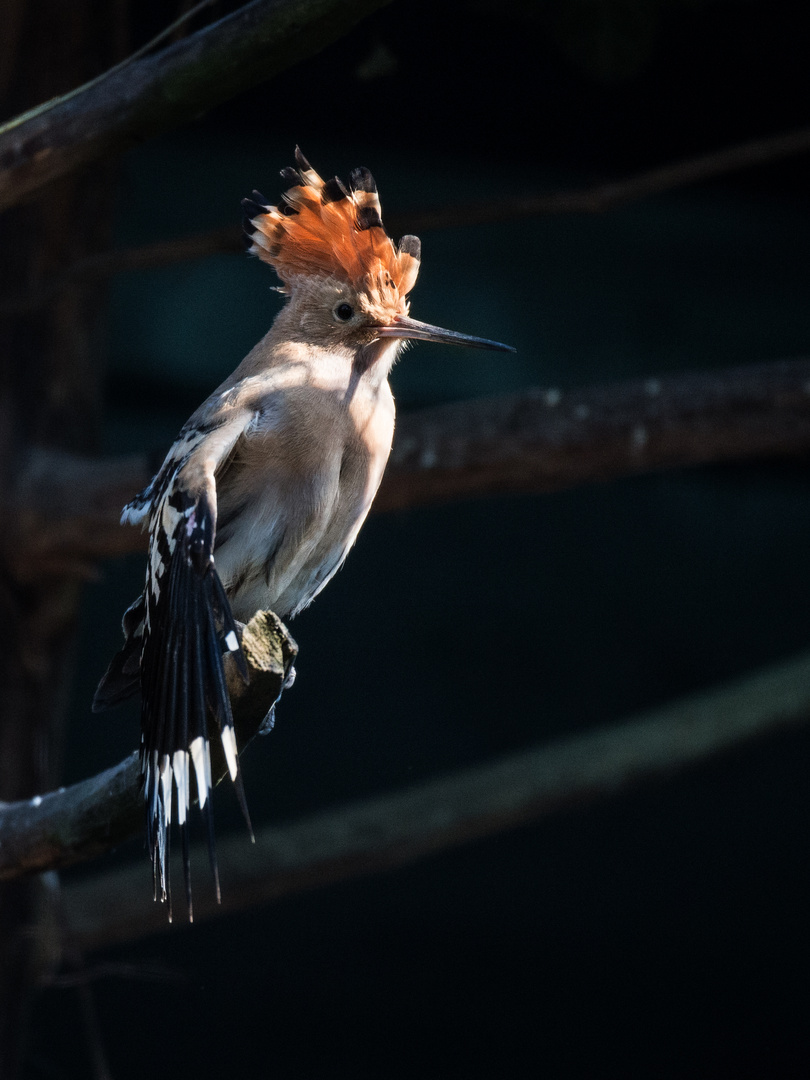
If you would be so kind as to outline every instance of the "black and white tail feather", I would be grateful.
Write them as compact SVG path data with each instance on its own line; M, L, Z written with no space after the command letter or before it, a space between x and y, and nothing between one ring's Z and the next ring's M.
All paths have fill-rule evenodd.
M145 591L124 615L125 646L114 658L97 691L93 707L97 712L142 690L142 736L140 756L146 806L146 841L153 868L155 897L169 902L169 919L172 915L169 863L170 833L174 805L182 843L185 887L189 918L193 919L190 874L188 821L193 773L199 806L206 823L211 864L218 901L220 894L213 825L211 756L208 735L209 715L216 721L228 770L252 837L252 831L245 799L223 661L224 653L231 653L243 678L247 681L248 671L229 604L214 564L215 513L205 487L195 496L183 484L183 468L190 456L187 452L179 461L171 454L149 487L124 508L121 522L150 526L150 548Z

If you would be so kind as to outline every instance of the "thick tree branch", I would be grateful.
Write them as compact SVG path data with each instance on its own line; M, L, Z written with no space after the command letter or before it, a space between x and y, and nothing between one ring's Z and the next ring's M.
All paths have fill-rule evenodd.
M441 849L528 823L575 805L612 795L707 759L747 740L805 723L810 715L810 654L766 669L733 684L687 699L604 730L597 730L555 745L541 747L366 802L339 808L290 825L259 830L255 847L238 837L219 844L223 902L219 907L211 894L195 896L195 920L264 904L280 896L405 863ZM63 887L66 925L80 947L88 950L124 942L166 929L165 910L151 901L143 865L131 865ZM205 861L201 850L195 859Z
M0 127L0 211L31 197L47 183L78 168L123 151L148 138L176 126L314 54L338 38L387 0L254 0L232 14L153 55L138 59L77 91Z
M143 823L143 802L137 753L133 753L118 765L80 783L22 802L0 804L0 881L48 869L57 869L96 857L139 832ZM241 639L252 679L247 687L235 673L229 681L239 746L243 749L256 734L270 707L278 697L298 649L283 625L271 612L259 612L245 628ZM218 783L226 773L227 767L217 739L211 741L213 775Z
M146 454L101 460L40 448L29 453L17 476L17 497L13 504L3 553L6 563L20 580L30 580L41 574L70 573L78 577L93 578L99 558L120 556L144 547L145 539L141 531L119 526L121 509L149 480L149 464Z
M804 453L810 450L810 360L796 360L699 373L690 373L574 391L539 389L520 394L462 402L405 415L399 419L391 462L374 506L378 512L463 498L511 492L538 493L672 467ZM121 506L150 479L146 456L95 462L39 450L19 473L16 501L7 517L7 560L21 580L69 568L79 575L91 574L98 559L144 548L144 534L118 525Z
M810 448L810 361L795 360L695 373L686 373L579 390L536 389L520 394L455 403L402 418L386 478L374 506L381 511L460 498L514 492L546 492L629 475L698 464L804 453Z

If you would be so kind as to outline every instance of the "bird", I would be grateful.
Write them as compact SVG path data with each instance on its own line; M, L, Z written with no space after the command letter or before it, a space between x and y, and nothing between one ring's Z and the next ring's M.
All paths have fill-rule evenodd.
M205 818L217 901L221 896L214 844L210 737L218 738L252 837L223 662L229 653L245 681L249 677L237 626L265 608L286 620L306 608L341 567L369 511L390 454L396 409L387 377L407 341L428 341L514 352L502 343L447 330L410 318L408 296L417 279L421 260L420 239L405 235L396 246L384 229L376 182L367 168L352 169L347 185L336 177L323 181L296 146L295 166L282 169L283 192L274 206L258 190L242 202L247 250L274 269L285 301L266 335L186 422L149 485L122 509L122 523L149 529L145 590L123 615L124 646L113 658L95 693L92 710L99 712L141 691L140 765L146 815L146 844L152 868L155 899L172 902L168 863L173 806L181 835L187 908L193 921L188 830L193 776L200 810Z

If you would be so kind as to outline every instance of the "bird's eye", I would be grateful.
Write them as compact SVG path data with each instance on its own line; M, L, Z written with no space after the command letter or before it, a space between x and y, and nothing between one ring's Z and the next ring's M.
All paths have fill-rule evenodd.
M336 306L334 313L337 319L344 322L349 321L355 312L349 303L343 302Z

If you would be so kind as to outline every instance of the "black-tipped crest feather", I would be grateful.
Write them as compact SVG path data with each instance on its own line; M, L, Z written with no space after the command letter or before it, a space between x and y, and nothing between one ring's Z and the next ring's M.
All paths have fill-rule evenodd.
M421 241L417 236L408 234L402 237L399 243L398 248L400 253L409 255L417 260L421 260Z
M324 204L341 201L349 196L349 194L338 178L336 177L325 182L321 191L321 199Z
M297 169L287 166L280 171L280 175L286 186L285 190L302 185L303 181Z
M381 217L378 209L374 206L365 206L358 208L356 215L357 227L360 230L364 230L383 227Z
M352 170L349 177L352 190L356 192L363 192L376 194L378 190L373 176L368 168L360 166Z
M268 206L261 205L257 202L250 198L242 198L241 204L248 218L252 218L267 214L271 211Z

